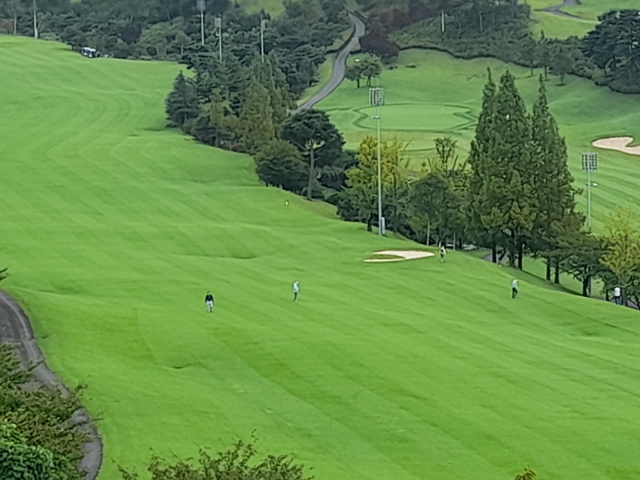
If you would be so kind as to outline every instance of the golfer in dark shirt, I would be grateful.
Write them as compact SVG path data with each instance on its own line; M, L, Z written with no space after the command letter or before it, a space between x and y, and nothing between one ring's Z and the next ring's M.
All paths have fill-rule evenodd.
M213 310L214 306L214 299L213 295L209 292L208 291L205 297L205 302L207 309L207 310L210 314Z

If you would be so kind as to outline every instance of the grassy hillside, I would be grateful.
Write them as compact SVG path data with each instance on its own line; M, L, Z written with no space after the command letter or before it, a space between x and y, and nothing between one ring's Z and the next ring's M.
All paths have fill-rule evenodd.
M543 31L546 37L566 38L573 35L582 37L596 26L598 16L611 10L622 9L638 9L640 5L637 0L581 0L579 5L563 7L562 11L576 18L563 17L540 11L544 8L562 4L562 0L529 0L528 3L533 10L532 16L535 23L534 31L539 34Z
M510 479L527 464L546 480L573 478L621 480L640 476L640 460L633 454L638 436L633 420L640 388L638 366L639 327L637 313L601 302L585 300L524 282L518 300L509 299L510 271L452 252L444 265L432 259L371 265L361 261L377 249L413 247L409 242L367 234L361 226L337 221L330 209L257 184L249 157L217 151L164 128L163 99L177 70L175 65L83 58L56 44L1 37L0 42L0 133L2 140L0 187L0 241L12 275L4 286L27 308L51 367L70 383L84 381L90 386L86 402L99 421L107 450L101 479L116 479L114 461L141 468L151 448L161 455L193 455L199 445L221 446L256 429L266 451L296 452L320 480L439 479ZM454 81L433 91L429 83L413 93L413 102L453 103ZM208 288L217 296L216 313L206 315L202 299ZM290 298L292 280L301 280L302 301L295 305ZM337 98L355 94L343 89Z
M496 82L507 67L516 75L518 87L530 106L537 96L539 69L532 78L528 70L491 59L460 61L442 53L412 50L401 53L398 70L384 70L381 83L386 89L386 103L381 112L381 122L385 138L396 137L409 143L409 153L415 165L419 165L429 153L437 136L448 135L458 140L461 157L465 157L475 129L475 120L479 112L483 85L486 81L486 69L491 66ZM585 174L581 172L581 152L594 150L590 142L601 137L628 135L640 140L640 96L616 94L605 88L595 86L592 82L568 76L566 86L558 86L558 79L552 76L547 84L551 109L568 141L571 167L579 185L586 183ZM613 206L627 204L640 205L640 157L604 150L597 150L600 155L600 170L592 179L600 184L593 192L593 211L596 224L602 221ZM345 82L331 97L319 104L319 108L327 109L338 126L342 130L349 145L355 148L365 135L375 134L374 109L368 106L368 88L357 90L353 82Z

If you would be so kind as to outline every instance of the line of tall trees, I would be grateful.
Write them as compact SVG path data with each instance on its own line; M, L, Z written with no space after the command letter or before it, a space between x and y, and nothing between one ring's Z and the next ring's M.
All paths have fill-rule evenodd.
M582 283L582 294L589 297L594 279L600 280L606 296L617 286L623 289L625 297L636 302L640 299L640 231L636 220L629 211L617 211L609 221L607 234L596 237L584 228L584 216L576 210L574 180L568 169L566 144L549 109L544 79L541 75L538 98L529 113L517 89L513 75L507 71L495 85L490 72L483 93L482 107L468 159L462 161L458 155L456 142L450 138L438 138L435 142L435 154L418 173L411 170L403 153L405 146L395 140L381 144L382 210L389 229L426 244L447 244L459 249L468 244L490 249L492 262L501 262L505 258L514 266L521 269L527 255L544 259L547 267L546 279L559 284L561 273L566 272ZM346 172L346 188L339 194L338 211L343 219L364 222L370 231L377 223L377 141L369 136L360 145L356 156L357 164Z
M175 80L173 88L166 99L166 112L170 122L203 143L223 149L247 153L255 158L257 175L264 183L304 195L309 199L317 198L328 199L343 187L346 181L345 172L355 161L352 154L343 150L344 140L325 112L310 109L290 116L289 111L295 104L284 73L270 54L264 61L256 59L247 67L238 62L220 62L213 60L195 68L196 73L193 78L180 73Z

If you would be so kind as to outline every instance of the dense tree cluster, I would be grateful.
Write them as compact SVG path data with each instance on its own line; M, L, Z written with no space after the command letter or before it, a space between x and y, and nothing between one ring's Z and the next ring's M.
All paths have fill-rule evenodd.
M30 370L25 370L9 345L0 345L0 477L4 480L81 480L84 475L78 469L78 463L82 456L82 446L87 440L87 436L78 429L78 424L73 421L73 414L81 407L78 395L81 389L77 389L69 395L63 395L58 390L35 387L33 375Z
M105 2L100 0L37 0L38 30L40 37L64 41L74 48L93 47L105 54L121 58L169 59L187 62L189 66L199 66L217 57L221 41L224 61L246 65L261 54L260 28L262 19L267 21L264 36L264 50L283 71L293 93L298 95L315 80L317 66L324 61L326 50L349 25L343 0L288 0L284 2L286 12L274 19L264 12L250 15L228 0L206 0L205 29L205 43L201 45L200 23L195 0L154 0ZM29 0L11 0L0 4L0 19L6 19L0 26L10 33L33 35L33 2ZM222 35L214 28L217 16L222 18Z
M620 11L612 11L599 17L600 23L582 41L582 52L599 68L603 71L606 80L612 89L624 92L635 93L640 93L640 10L624 10Z
M192 79L180 72L166 100L166 113L170 122L204 143L224 149L248 153L255 158L258 176L268 185L277 186L298 193L303 193L309 198L329 198L331 193L342 189L346 181L345 172L353 163L353 156L343 150L344 141L341 134L330 121L326 113L315 110L307 110L294 115L287 113L295 104L284 73L269 56L263 61L256 59L246 67L239 62L219 62L214 60L196 68L196 75Z

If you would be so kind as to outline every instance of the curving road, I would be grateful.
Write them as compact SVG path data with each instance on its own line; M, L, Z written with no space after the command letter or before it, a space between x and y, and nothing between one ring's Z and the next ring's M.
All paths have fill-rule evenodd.
M18 352L23 362L28 365L37 365L33 371L34 376L39 383L44 386L61 390L64 394L68 394L69 390L63 382L51 371L47 365L42 352L36 341L31 324L27 316L14 299L4 292L0 290L0 343L16 343L19 347ZM103 456L103 444L94 423L85 409L80 409L74 413L73 420L75 424L80 424L82 429L88 433L90 440L83 448L84 455L79 467L86 472L85 480L95 480L100 470Z
M565 18L576 19L580 18L576 16L562 11L562 8L582 5L580 0L563 0L563 4L547 7L540 10L541 11L548 13Z
M345 76L347 59L352 50L358 45L360 38L365 34L365 24L360 18L349 12L349 18L354 27L354 32L350 40L344 48L339 52L334 61L332 75L329 81L323 87L323 88L309 99L292 111L294 114L304 110L312 108L318 103L330 95L334 91L335 91L342 82Z

